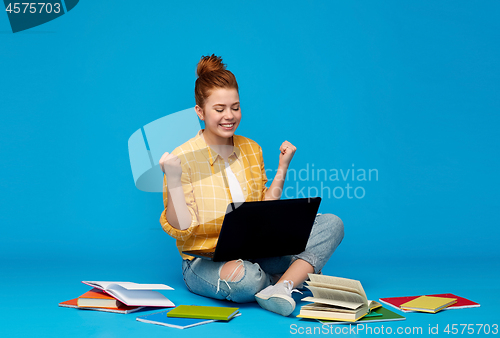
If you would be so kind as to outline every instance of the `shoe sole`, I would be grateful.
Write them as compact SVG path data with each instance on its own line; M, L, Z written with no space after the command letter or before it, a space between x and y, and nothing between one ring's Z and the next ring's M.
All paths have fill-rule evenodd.
M256 294L255 296L256 300L261 307L269 311L285 316L289 316L294 310L296 305L294 300L290 297L283 295L275 295L267 296Z

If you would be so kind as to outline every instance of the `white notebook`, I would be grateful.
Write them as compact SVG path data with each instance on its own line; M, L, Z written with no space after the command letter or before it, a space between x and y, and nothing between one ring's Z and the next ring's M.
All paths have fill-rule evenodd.
M174 303L158 291L152 291L152 289L163 290L173 290L173 288L163 284L141 284L129 282L119 282L83 281L82 283L86 284L104 291L125 304L129 306L140 306L163 307L175 307Z

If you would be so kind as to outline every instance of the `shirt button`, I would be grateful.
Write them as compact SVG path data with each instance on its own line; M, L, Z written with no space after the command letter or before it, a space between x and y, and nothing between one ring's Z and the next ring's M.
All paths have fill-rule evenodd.
M246 188L244 188L242 189L246 191Z

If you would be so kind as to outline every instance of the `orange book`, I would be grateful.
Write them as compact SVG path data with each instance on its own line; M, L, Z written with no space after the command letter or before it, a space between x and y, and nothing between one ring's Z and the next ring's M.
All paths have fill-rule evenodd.
M78 298L77 298L59 303L59 306L62 307L74 308L84 310L91 310L107 312L118 313L126 314L137 311L143 308L144 307L136 306L128 306L124 305L119 307L111 308L98 308L82 307L78 307Z
M118 308L121 306L126 305L121 302L103 291L96 288L93 289L85 293L79 297L77 303L78 307L88 307L109 308Z

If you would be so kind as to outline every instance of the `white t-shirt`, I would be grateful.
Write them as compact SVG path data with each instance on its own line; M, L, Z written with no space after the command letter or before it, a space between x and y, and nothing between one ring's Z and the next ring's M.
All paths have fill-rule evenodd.
M243 192L239 183L236 177L232 171L228 162L225 161L225 166L226 174L228 181L230 192L232 197L233 203L240 202L245 202L245 198Z

